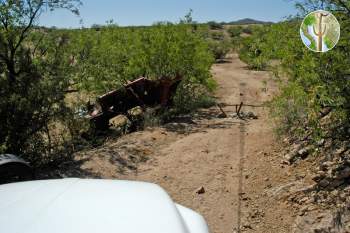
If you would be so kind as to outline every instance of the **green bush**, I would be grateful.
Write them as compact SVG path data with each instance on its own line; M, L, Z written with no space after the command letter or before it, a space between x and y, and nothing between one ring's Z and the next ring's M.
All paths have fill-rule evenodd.
M52 160L51 155L56 152L52 142L48 128L53 121L64 121L65 117L70 114L70 110L65 103L65 94L71 86L70 78L72 69L69 57L66 56L67 42L65 35L48 34L43 28L35 27L34 23L45 9L53 10L57 8L69 9L77 14L76 4L80 2L75 0L39 1L6 1L0 1L0 91L1 95L0 106L1 121L0 126L0 153L13 153L28 159L38 165L44 160Z
M224 28L222 24L214 21L211 21L206 24L208 24L210 29L213 30L220 30Z
M172 109L171 115L175 115L181 113L189 113L193 111L193 109L203 108L207 108L213 106L215 103L215 98L211 97L210 93L207 89L202 86L198 85L194 85L190 83L185 83L179 88L178 88L177 92L174 98L175 105L173 111ZM216 84L213 82L209 84L208 85L212 87L212 89L216 87Z
M350 80L348 77L349 71L350 37L350 33L343 31L338 45L332 50L326 53L315 53L311 51L303 45L300 39L299 32L301 21L298 19L292 19L276 24L255 28L252 35L244 40L239 56L251 66L256 68L262 64L267 63L272 60L278 60L280 65L275 73L276 77L280 82L280 89L279 94L275 97L271 103L271 113L275 120L277 131L282 134L288 134L300 139L304 139L307 135L311 141L316 141L322 138L327 138L336 141L344 141L349 140L350 118ZM350 26L350 20L349 15L341 12L345 10L336 4L331 7L340 7L336 14L342 28L346 28Z
M228 33L230 34L231 38L241 37L240 36L243 31L243 28L240 26L233 26L228 29Z
M209 43L209 48L213 55L216 60L218 60L225 59L228 53L230 52L231 48L231 43L228 41L227 40L221 41L210 40Z
M206 86L207 81L211 79L210 68L213 62L213 58L208 48L208 43L202 36L200 30L193 31L191 25L180 24L178 25L161 24L146 28L104 28L97 32L89 29L80 31L70 32L72 50L76 59L78 70L76 78L80 89L97 94L106 92L140 76L145 76L152 79L174 79L180 76L185 80L191 79Z
M253 32L253 30L251 26L246 26L248 27L244 27L242 30L243 33L251 35Z
M224 32L220 31L214 31L210 33L210 38L212 38L214 40L223 41L225 38Z
M266 54L262 54L264 49L262 44L260 40L259 39L260 34L257 34L257 37L251 37L247 38L242 42L239 54L241 60L247 63L250 69L258 70L262 70L266 69L268 60L269 58L264 55Z

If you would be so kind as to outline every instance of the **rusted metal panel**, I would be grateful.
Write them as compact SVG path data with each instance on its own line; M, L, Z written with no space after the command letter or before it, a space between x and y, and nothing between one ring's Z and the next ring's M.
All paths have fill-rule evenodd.
M148 106L153 106L157 105L168 106L172 104L172 98L176 92L178 86L181 81L180 77L173 79L163 79L155 81L142 77L128 83L121 88L107 93L97 98L97 102L91 112L89 113L91 121L96 129L103 130L109 128L109 119L121 114L126 115L129 110L138 106L144 108Z

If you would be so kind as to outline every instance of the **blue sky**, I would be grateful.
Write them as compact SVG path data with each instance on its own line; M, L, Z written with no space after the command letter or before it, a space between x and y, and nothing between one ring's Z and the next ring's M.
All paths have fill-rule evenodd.
M200 22L206 22L211 20L220 21L232 21L244 18L252 18L260 20L277 22L283 19L284 17L295 13L294 3L290 0L82 0L83 4L80 10L83 26L88 27L94 24L105 24L106 21L112 19L120 26L133 25L150 25L155 22L160 21L169 21L176 22L186 14L191 9L193 9L193 20ZM64 10L44 13L40 19L40 25L73 28L81 26L79 18Z

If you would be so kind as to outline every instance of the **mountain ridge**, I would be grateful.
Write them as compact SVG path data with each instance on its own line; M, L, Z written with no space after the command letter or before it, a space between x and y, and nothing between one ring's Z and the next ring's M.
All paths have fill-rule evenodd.
M225 22L221 24L230 25L239 25L256 24L273 24L273 22L257 20L250 18L242 18L244 19L235 20L237 21Z

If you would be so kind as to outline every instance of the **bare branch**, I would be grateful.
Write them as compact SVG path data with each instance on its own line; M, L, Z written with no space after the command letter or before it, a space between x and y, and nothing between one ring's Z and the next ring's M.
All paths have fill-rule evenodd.
M346 3L345 1L341 0L334 0L330 1L333 2L337 4L338 4L348 12L346 12L349 16L350 14L350 8Z
M32 52L32 55L33 59L36 53L36 49L37 50L42 41L45 36L45 34L42 34L42 35L37 43L34 48Z
M4 19L6 18L1 17L1 22L3 25L5 30L8 32L8 25L7 20Z
M12 52L15 52L26 37L26 35L29 30L33 25L33 23L39 12L39 11L43 5L42 6L43 2L41 1L39 2L36 8L31 14L29 21L27 25L21 33L20 37L17 43L14 48L14 51ZM32 8L31 11L33 10Z

